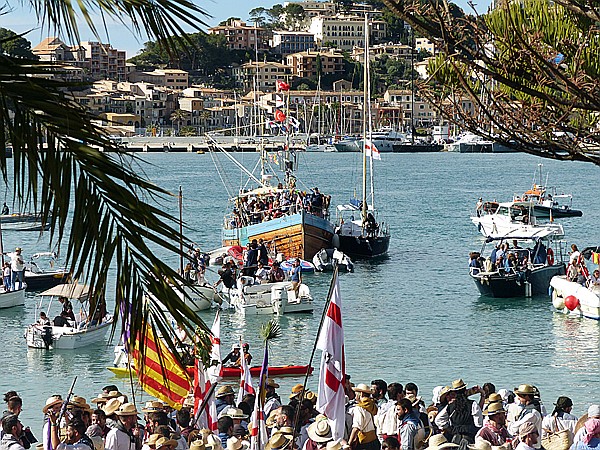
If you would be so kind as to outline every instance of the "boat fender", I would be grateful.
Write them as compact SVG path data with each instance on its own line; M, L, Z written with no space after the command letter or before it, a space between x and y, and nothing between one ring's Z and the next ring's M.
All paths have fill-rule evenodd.
M551 288L552 290L551 296L552 300L552 303L556 310L561 311L563 311L565 307L564 299L563 298L556 290Z
M554 265L554 253L552 249L553 248L548 248L547 251L547 259L548 265Z
M572 311L576 309L580 304L579 300L575 296L571 295L568 295L564 300L565 307L570 311Z

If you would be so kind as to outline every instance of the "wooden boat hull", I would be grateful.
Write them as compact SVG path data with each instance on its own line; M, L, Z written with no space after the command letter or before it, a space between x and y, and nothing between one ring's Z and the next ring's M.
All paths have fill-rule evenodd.
M245 246L254 239L263 239L268 246L276 249L277 253L282 253L287 257L298 257L309 261L322 248L330 248L334 229L333 224L327 220L302 211L298 213L285 216L265 222L237 228L224 228L222 235L223 246Z
M25 304L25 291L28 287L26 285L25 288L14 291L6 291L2 288L0 292L0 309L8 308L16 306L21 306Z
M305 376L307 372L312 375L314 368L307 365L290 365L286 366L269 366L269 377ZM135 375L131 368L121 367L107 367L108 370L118 377L128 377L132 374ZM225 378L240 378L240 368L234 367L222 367L221 377ZM262 366L255 366L250 368L251 375L254 377L259 377ZM194 368L190 366L185 369L189 375L193 377Z

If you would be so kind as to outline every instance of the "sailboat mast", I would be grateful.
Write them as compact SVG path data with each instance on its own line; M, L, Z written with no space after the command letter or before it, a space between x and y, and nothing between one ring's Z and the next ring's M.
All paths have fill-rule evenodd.
M183 277L184 270L183 265L183 231L182 208L182 187L180 184L179 189L178 201L179 211L179 229L180 237L179 241L180 257L180 273Z
M367 148L367 129L369 93L369 63L368 50L369 42L368 19L368 14L365 12L364 33L364 49L363 56L364 62L363 66L364 71L363 76L363 147L363 171L362 194L362 223L365 224L367 216L367 158L366 154Z

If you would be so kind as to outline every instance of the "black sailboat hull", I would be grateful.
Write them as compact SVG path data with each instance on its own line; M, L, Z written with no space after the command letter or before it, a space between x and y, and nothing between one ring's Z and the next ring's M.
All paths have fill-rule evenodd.
M376 236L375 237L369 236L346 236L338 234L339 240L339 250L354 259L368 259L380 257L386 255L388 251L390 238L390 235Z

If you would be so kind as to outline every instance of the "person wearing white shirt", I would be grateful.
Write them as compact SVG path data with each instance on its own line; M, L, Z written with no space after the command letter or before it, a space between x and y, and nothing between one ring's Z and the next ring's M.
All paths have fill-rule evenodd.
M24 278L24 265L25 263L22 254L21 255L22 249L18 246L13 253L6 254L11 258L11 290L15 290L17 280L19 283L19 289L23 288Z
M263 263L259 261L257 270L255 274L255 277L256 281L262 284L267 283L268 279L269 269L265 268Z
M106 437L105 444L105 450L137 450L137 440L133 430L136 428L138 418L137 415L138 413L134 405L130 403L125 403L114 413L118 416L117 427L110 430Z
M541 435L542 423L542 417L540 413L535 407L533 401L535 393L534 387L526 384L521 384L515 391L517 400L516 403L509 405L507 417L507 428L510 434L515 435L519 432L520 426L527 422L532 423L536 428L538 435ZM536 439L535 448L540 448L541 444Z
M579 418L571 414L573 404L571 398L562 396L557 399L555 404L555 408L551 415L544 417L542 421L542 433L541 437L543 438L550 433L555 433L567 429L571 437L573 437L575 432L575 427Z

